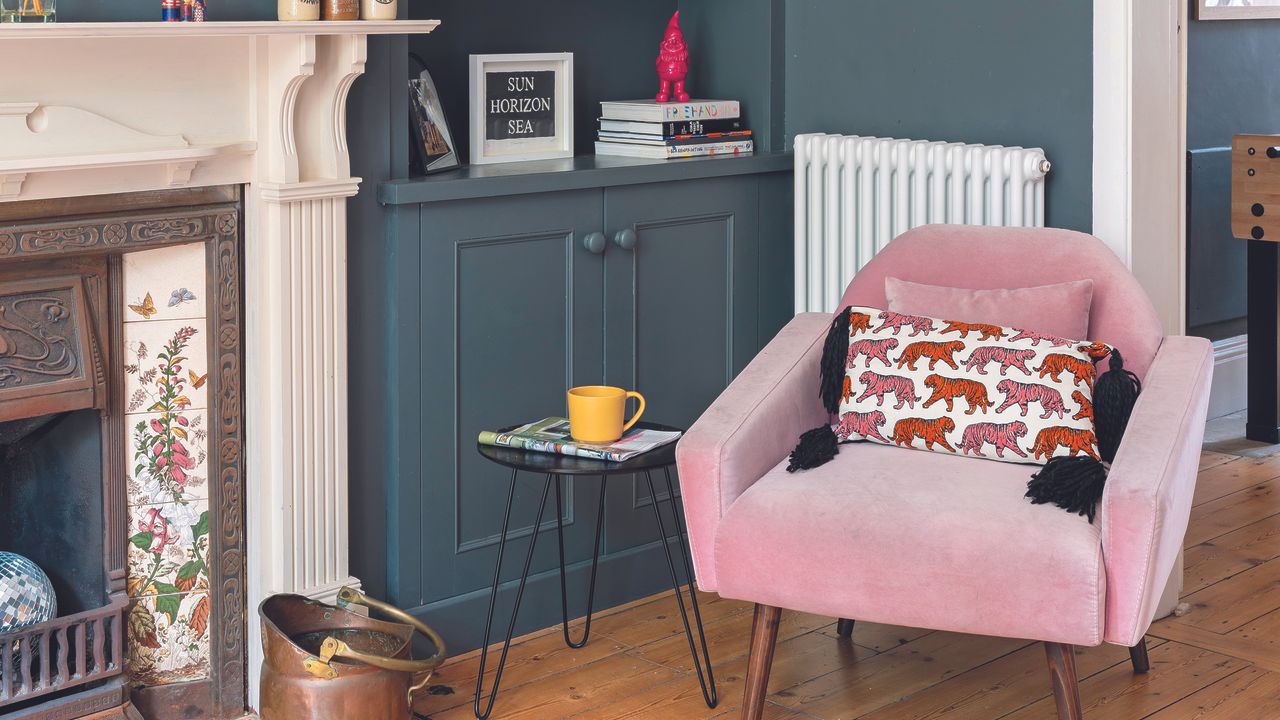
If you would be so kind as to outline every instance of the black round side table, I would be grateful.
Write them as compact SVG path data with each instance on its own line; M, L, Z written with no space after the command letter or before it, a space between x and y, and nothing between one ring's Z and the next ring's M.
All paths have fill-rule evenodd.
M675 463L675 442L619 463L478 444L479 453L487 459L512 470L480 657L473 710L477 719L485 720L493 710L523 594L534 554L538 532L532 532L488 703L481 709L483 681L493 619L517 479L520 471L546 475L534 528L541 525L547 499L554 483L559 556L563 634L566 645L575 649L585 646L590 632L597 565L600 554L606 485L609 478L616 475L643 474L649 488L653 509L690 651L705 702L712 709L719 703L697 600L693 572L679 511L675 504L675 494L670 469ZM570 638L565 571L561 484L579 476L599 476L601 485L583 636L577 643ZM689 587L690 603L701 646L701 660L696 648L676 566L672 556L670 541L651 473L659 469L663 471L668 492L668 501L675 528L674 540L679 549ZM658 424L639 422L636 428L661 431L681 431L677 428Z

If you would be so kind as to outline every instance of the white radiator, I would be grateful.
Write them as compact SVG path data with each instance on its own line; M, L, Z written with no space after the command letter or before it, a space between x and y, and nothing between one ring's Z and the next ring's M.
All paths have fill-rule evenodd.
M834 311L850 278L895 237L909 229L925 224L942 223L1000 226L1044 226L1044 177L1051 167L1042 149L805 133L795 137L795 312Z

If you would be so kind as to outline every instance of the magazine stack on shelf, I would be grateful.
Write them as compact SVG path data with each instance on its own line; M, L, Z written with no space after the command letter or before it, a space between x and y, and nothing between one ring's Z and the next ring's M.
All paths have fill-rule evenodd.
M754 149L752 132L742 125L738 101L710 100L692 100L688 102L658 103L653 100L601 102L602 109L596 154L661 159L707 156L733 156L752 153Z

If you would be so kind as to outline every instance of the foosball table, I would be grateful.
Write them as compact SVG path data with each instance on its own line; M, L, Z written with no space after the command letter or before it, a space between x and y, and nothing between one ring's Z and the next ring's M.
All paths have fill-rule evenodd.
M1248 415L1245 434L1249 439L1273 444L1280 443L1280 135L1241 135L1233 137L1231 218L1233 235L1249 243L1247 260L1248 358Z

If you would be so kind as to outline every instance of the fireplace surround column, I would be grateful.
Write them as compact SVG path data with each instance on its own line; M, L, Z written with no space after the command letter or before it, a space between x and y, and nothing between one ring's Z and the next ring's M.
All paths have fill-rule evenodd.
M247 191L249 228L246 250L246 377L248 489L250 696L256 698L257 664L261 642L255 607L268 595L287 591L331 603L342 585L360 586L348 571L347 352L346 199L357 193L360 179L351 177L345 135L346 99L351 84L364 70L366 44L364 36L341 35L329 37L302 35L259 38L261 104L259 108L259 178Z

